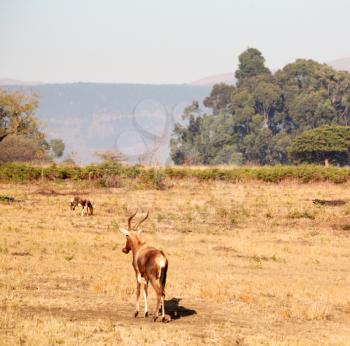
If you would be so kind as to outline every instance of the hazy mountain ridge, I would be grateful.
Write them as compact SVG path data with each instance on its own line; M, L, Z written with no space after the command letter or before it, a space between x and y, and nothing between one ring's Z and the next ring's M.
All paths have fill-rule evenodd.
M8 86L15 85L13 86L25 85L30 86L43 84L45 83L34 81L26 81L14 79L8 78L0 78L0 86Z
M329 65L335 69L338 70L345 71L349 71L350 73L350 57L346 58L345 58L333 60L327 63Z
M190 83L192 85L212 86L216 84L223 83L231 85L235 84L236 80L235 81L234 73L225 73L221 74L208 76L198 80L196 80Z
M165 132L160 148L160 159L163 163L167 160L169 151L168 145L174 123L180 121L183 109L194 100L201 101L210 94L212 85L219 83L235 84L234 73L223 74L210 76L191 83L182 85L174 84L161 85L141 84L80 83L45 84L7 79L0 79L0 85L8 90L20 89L26 92L34 92L39 95L40 101L37 113L39 119L43 121L50 137L61 137L66 144L66 153L76 152L78 161L85 163L94 160L93 153L98 150L115 149L120 150L135 160L138 155L151 150L153 140L152 135L159 135ZM350 70L350 58L333 60L327 64L339 70ZM139 125L135 124L135 119Z
M47 131L50 137L61 137L66 144L66 153L76 152L78 161L85 163L94 160L93 153L98 150L117 149L123 152L135 160L138 155L151 150L153 143L152 135L159 135L165 132L160 148L159 158L163 163L168 157L168 144L174 123L181 120L183 108L194 100L202 101L210 92L210 87L204 86L176 85L118 84L86 83L73 83L71 84L48 84L32 86L5 86L10 90L18 89L39 94L40 100L37 116L46 124Z
M221 83L230 84L235 84L236 79L235 81L234 73L221 73L223 74L211 75L206 77L198 80L196 80L190 83L192 85L213 86L213 85ZM350 73L350 57L346 58L345 58L333 60L327 63L329 65L335 69L337 70L344 71L349 71Z

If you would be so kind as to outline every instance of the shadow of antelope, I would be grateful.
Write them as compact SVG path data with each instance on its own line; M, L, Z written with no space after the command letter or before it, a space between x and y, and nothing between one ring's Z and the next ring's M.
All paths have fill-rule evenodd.
M196 310L186 308L186 307L180 305L181 298L173 298L169 300L165 300L165 308L166 312L171 318L171 320L174 320L179 319L185 317L191 316L195 314L197 314Z

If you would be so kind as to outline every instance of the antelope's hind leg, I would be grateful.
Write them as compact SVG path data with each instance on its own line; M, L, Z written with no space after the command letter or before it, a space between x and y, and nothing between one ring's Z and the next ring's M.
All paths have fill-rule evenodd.
M159 311L161 303L162 291L159 283L157 279L152 278L151 281L152 286L156 292L157 296L157 301L155 313L154 317L154 321L157 321L159 315Z
M165 298L163 294L161 297L161 301L162 317L162 321L164 322L166 318L165 317L165 308L164 303L165 305Z
M145 282L143 286L144 290L143 289L144 301L144 308L145 312L144 313L144 317L148 317L148 305L147 301L148 295L148 282Z
M136 297L136 310L134 314L135 319L138 316L139 312L140 298L141 284L138 280L137 282Z

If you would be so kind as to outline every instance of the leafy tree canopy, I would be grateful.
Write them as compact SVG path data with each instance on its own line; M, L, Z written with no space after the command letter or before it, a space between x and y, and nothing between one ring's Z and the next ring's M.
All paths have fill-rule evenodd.
M326 160L338 164L344 165L349 163L350 135L350 126L331 126L327 125L321 127L305 131L302 134L295 138L289 149L289 153L292 160L296 162L305 162L312 163L314 162L321 163Z
M40 159L48 159L48 155L49 146L47 142L45 133L40 130L37 119L35 115L35 111L38 105L38 99L36 95L28 95L18 91L9 92L0 89L0 162L21 161L30 161Z
M271 74L270 70L265 66L265 59L262 55L260 51L254 48L249 48L239 56L239 65L238 69L235 74L239 85L245 80L251 77L257 76L263 74Z
M49 144L53 153L56 158L58 158L62 157L65 149L65 145L61 138L57 138L56 139L52 139Z
M29 134L37 131L37 120L34 114L34 112L38 104L38 98L34 95L28 96L18 91L12 92L8 92L0 89L0 142L8 136L12 134Z
M99 151L94 153L94 154L97 158L103 162L108 162L119 163L126 160L127 159L125 155L118 151L108 150L104 150L106 151Z
M310 60L299 59L272 74L264 64L266 60L256 48L250 48L240 55L238 69L236 73L237 82L236 86L220 84L214 86L211 93L204 101L204 105L212 111L205 115L197 102L186 108L183 115L187 125L176 124L170 143L171 157L176 164L211 164L251 162L257 164L289 163L288 149L294 138L305 131L325 125L345 126L349 124L350 108L350 73L336 70L327 65Z

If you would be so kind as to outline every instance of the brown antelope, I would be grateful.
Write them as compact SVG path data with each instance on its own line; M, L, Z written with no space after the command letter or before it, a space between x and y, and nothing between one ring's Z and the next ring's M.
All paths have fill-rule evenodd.
M137 211L128 218L128 230L121 228L120 230L122 234L126 236L126 244L122 250L126 255L131 249L133 258L132 264L135 271L137 283L136 298L136 310L134 316L137 317L139 313L140 295L142 285L145 308L144 318L148 316L148 306L147 304L148 288L149 281L157 294L157 302L154 319L155 322L159 315L160 305L162 310L162 321L165 322L165 309L164 305L166 280L168 265L168 260L163 252L153 247L146 246L139 236L142 230L138 228L142 222L143 222L148 218L149 212L147 212L146 216L137 223L136 226L132 226L131 222L137 213Z
M86 210L86 215L93 215L93 205L90 200L84 199L79 198L81 197L72 197L70 201L70 206L71 210L76 210L74 209L78 206L80 206L82 207L81 216L83 216Z

